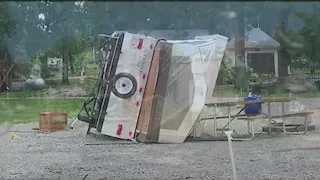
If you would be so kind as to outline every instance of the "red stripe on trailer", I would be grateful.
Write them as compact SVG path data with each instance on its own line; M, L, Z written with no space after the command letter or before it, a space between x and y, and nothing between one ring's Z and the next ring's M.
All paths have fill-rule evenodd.
M143 90L143 88L140 88L139 90L140 94Z
M140 102L138 100L135 105L138 106L140 105Z
M116 134L116 135L120 136L122 132L122 126L123 128L122 124L118 124L118 128Z
M139 43L138 44L137 49L142 49L143 41L143 39L139 39Z
M133 131L129 131L128 133L129 137L131 137L133 133L131 132Z
M146 78L146 74L143 74L142 77L144 80Z
M151 50L153 48L153 44L151 44L150 47Z

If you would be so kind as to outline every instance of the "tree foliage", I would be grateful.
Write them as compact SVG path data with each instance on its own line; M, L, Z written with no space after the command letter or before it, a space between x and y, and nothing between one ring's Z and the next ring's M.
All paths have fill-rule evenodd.
M297 16L304 22L304 26L298 31L297 35L301 37L301 43L303 44L302 48L298 49L301 51L295 51L299 53L296 53L296 57L301 58L305 57L306 58L311 62L320 62L320 54L318 50L317 50L320 45L320 39L319 35L320 31L320 19L319 21L320 14L318 13L309 13L297 12L296 15Z
M46 71L46 57L65 57L66 52L70 52L69 62L70 70L73 74L83 66L92 65L92 61L87 54L91 51L93 40L99 33L111 33L116 30L126 30L135 32L139 30L160 30L173 29L179 31L186 29L206 29L213 33L217 33L227 36L231 39L236 38L239 34L240 29L247 31L258 26L271 35L275 35L292 59L304 58L310 60L319 60L320 54L316 49L320 42L318 34L320 26L318 8L320 3L316 2L303 3L299 2L247 2L243 3L237 2L117 2L100 2L84 1L72 2L44 1L24 2L17 1L13 2L0 2L0 53L2 57L9 54L16 60L30 61L37 58L41 63L42 71ZM283 31L280 26L274 33L274 27L281 22L280 14L288 17L287 29ZM237 13L240 6L244 8L244 28L238 25Z
M8 2L0 2L0 59L9 57L9 51L7 43L15 32L16 28L16 25L12 18L9 10L9 6Z

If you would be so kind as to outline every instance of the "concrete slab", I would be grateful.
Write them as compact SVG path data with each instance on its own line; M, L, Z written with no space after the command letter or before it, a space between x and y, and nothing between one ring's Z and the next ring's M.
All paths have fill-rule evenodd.
M301 125L302 126L291 125L293 126L286 126L286 131L289 132L301 132L305 131L305 126ZM275 127L271 128L271 132L276 132L280 133L283 132L283 129L281 124L280 124ZM314 124L306 126L308 127L308 131L314 131L316 128ZM268 126L264 126L263 128L262 126L262 131L265 132L269 132L269 130Z
M285 113L293 113L297 111L312 111L315 113L308 117L307 124L310 131L314 130L318 125L320 128L320 99L314 98L298 98L298 99L289 103L285 103ZM204 121L200 123L202 128L202 133L206 135L202 136L197 133L197 137L201 138L208 137L209 140L213 138L207 136L212 136L213 134L214 124L212 119L208 121ZM246 134L247 125L244 121L236 120L232 124L232 128L236 131L243 135ZM300 130L304 128L303 126L304 122L304 117L296 117L292 118L286 118L286 125L300 125L296 130ZM258 133L266 132L265 128L268 122L267 119L259 119L255 121L255 132ZM240 100L243 98L223 97L212 97L208 102L228 102ZM280 115L282 112L281 103L271 103L271 115ZM227 107L218 107L218 115L227 115ZM218 122L218 128L221 128L226 122L227 124L227 119L220 119ZM203 116L213 115L212 109L207 108ZM232 114L236 114L242 107L232 107ZM263 104L262 112L267 113L268 111L267 104ZM276 119L279 123L283 121ZM191 133L191 137L194 135Z

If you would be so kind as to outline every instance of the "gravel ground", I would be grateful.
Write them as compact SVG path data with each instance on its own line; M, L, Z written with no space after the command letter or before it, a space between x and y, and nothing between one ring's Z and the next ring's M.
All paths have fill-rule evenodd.
M232 174L228 143L224 141L189 142L182 144L153 144L149 145L113 140L104 136L86 135L86 127L78 123L75 129L48 134L42 134L34 132L26 132L38 124L27 124L23 125L16 125L11 129L21 138L17 140L11 140L12 131L0 137L1 144L0 149L0 179L84 179L148 179L232 179ZM265 135L251 141L233 142L233 147L236 160L238 180L279 179L295 179L299 180L320 179L320 172L318 166L320 162L320 131L317 130L306 135ZM314 122L319 130L320 123Z

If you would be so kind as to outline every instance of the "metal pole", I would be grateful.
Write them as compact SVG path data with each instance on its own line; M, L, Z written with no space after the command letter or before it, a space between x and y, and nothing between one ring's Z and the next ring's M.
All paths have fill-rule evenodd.
M217 104L215 104L213 108L214 122L214 138L218 137L217 136Z
M271 103L270 102L266 103L268 104L268 132L270 135L271 131Z
M231 119L231 108L232 107L228 106L228 131L231 131L230 123Z
M98 12L99 10L99 34L101 34L102 30L102 6L101 4L98 8L99 8Z

